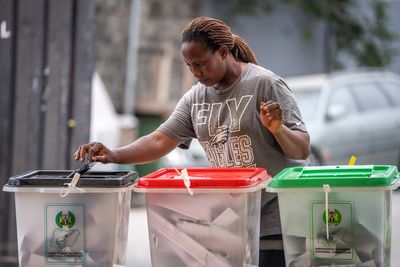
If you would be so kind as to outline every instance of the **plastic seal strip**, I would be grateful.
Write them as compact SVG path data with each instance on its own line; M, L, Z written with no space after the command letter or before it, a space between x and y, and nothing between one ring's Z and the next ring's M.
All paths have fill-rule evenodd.
M66 183L63 185L68 185L68 187L65 193L60 193L60 195L62 198L67 196L71 191L73 188L78 190L82 192L84 192L86 191L80 188L76 187L76 185L81 175L79 172L75 172L75 173L72 179L71 183Z
M325 193L325 214L326 232L326 237L328 241L329 239L329 218L328 199L328 195L331 190L329 184L324 184L323 187L323 189Z
M66 177L69 178L73 177L71 181L71 183L64 183L64 185L68 185L68 187L65 193L60 193L61 198L62 197L65 197L71 192L72 188L76 189L82 192L86 192L83 189L76 187L76 185L81 176L94 166L97 162L93 162L89 161L83 165L78 169L72 172L71 174Z
M190 187L190 180L187 169L186 168L181 170L181 172L176 168L174 168L177 173L182 177L184 184L188 191L190 195L193 195L194 194Z

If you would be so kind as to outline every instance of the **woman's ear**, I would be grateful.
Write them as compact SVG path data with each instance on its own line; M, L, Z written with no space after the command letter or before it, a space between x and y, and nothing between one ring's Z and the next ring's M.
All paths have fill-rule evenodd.
M218 53L219 53L223 60L228 56L229 51L227 47L228 46L222 45L218 48Z

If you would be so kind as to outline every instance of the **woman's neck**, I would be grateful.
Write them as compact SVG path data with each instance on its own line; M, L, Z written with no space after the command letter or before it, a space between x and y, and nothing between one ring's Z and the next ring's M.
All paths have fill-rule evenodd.
M219 90L224 89L232 85L240 76L246 64L247 63L240 62L233 58L229 59L228 59L226 72L223 79L214 87Z

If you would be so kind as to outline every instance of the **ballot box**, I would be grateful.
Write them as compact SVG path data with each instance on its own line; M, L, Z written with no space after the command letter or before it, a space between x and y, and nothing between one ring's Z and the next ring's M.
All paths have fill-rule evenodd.
M261 168L191 168L183 169L165 168L140 178L135 186L135 192L145 192L152 266L174 267L179 266L208 266L229 267L257 266L259 253L259 232L261 191L265 189L266 181L270 177L265 169Z
M359 267L390 266L391 236L391 222L392 191L398 187L399 174L396 166L374 165L355 165L349 166L294 167L285 169L275 175L265 189L269 192L276 192L278 196L285 254L286 266L294 267L321 266L355 266Z
M125 266L129 220L129 213L131 194L137 176L136 172L120 171L104 171L88 172L81 176L74 187L68 187L72 181L71 171L58 171L36 170L11 177L2 190L15 193L15 199L19 263L19 267L56 266L69 266L106 267Z

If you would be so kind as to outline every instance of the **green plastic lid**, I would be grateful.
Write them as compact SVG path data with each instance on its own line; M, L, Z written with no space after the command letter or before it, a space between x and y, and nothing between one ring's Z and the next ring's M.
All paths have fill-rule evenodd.
M310 188L321 187L325 184L328 184L333 187L380 187L389 186L395 184L399 178L399 174L396 166L384 165L346 165L342 166L294 167L284 169L274 176L268 187L273 188Z

